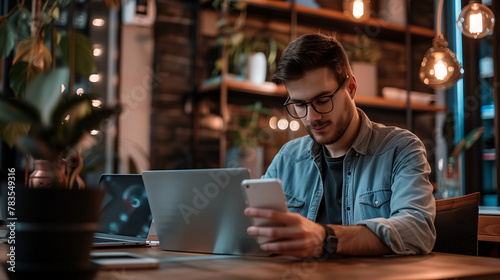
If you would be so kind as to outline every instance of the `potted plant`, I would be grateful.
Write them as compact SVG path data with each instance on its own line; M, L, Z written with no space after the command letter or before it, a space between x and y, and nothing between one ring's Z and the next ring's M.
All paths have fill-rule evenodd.
M227 151L226 162L226 166L234 167L238 166L250 168L251 176L254 178L260 177L263 172L263 168L264 152L262 144L268 142L272 139L273 135L270 131L263 129L259 126L259 120L262 116L266 116L271 113L270 109L263 106L261 102L256 102L256 103L246 106L245 110L247 114L243 114L235 119L236 123L233 123L228 130L228 137L231 144Z
M266 79L268 71L274 72L279 51L286 47L286 43L276 38L269 32L259 32L254 35L247 32L241 31L245 24L246 10L248 4L244 1L216 0L213 3L214 8L219 12L221 18L217 21L217 25L220 35L218 42L223 50L222 56L227 58L228 64L228 73L239 75L255 84L262 84ZM220 74L222 70L224 59L221 57L216 60L214 69L212 73L213 76ZM229 24L228 15L231 9L239 13L233 25ZM235 2L234 6L229 2Z
M25 279L46 278L50 275L51 279L91 279L97 269L88 261L93 234L97 227L103 192L96 188L86 188L79 174L83 164L81 152L95 144L90 132L99 126L102 121L118 112L118 108L107 108L97 109L92 106L90 96L73 94L74 76L76 72L87 76L94 68L91 42L87 37L71 28L64 34L57 29L55 23L59 10L70 5L75 6L75 0L58 0L50 1L32 0L33 14L26 8L25 1L19 1L7 15L0 16L0 59L16 52L9 73L10 86L13 93L4 92L0 101L0 137L11 147L15 146L28 155L36 159L35 170L29 181L25 180L26 189L20 184L9 184L9 192L14 198L7 218L14 219L16 239L9 249L15 252L15 262L3 264L12 279ZM57 66L54 60L57 47L67 65ZM37 188L42 181L45 188ZM108 0L109 4L121 2Z
M363 80L359 80L357 86L357 94L368 96L377 96L377 61L381 58L382 54L380 47L365 35L355 37L353 44L345 43L343 45L346 52L350 60L354 76Z

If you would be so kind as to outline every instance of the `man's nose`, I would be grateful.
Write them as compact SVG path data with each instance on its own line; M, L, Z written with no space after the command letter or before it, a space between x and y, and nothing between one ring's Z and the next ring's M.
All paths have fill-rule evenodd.
M316 111L313 107L312 104L308 104L309 107L307 109L307 115L306 117L309 122L312 122L316 120L321 119L321 114Z

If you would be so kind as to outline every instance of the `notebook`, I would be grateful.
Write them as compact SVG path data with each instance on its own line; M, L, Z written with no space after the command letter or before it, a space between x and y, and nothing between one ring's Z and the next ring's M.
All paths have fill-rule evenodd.
M145 245L148 235L152 220L151 213L141 174L104 174L100 177L99 186L105 189L106 192L103 201L101 216L99 226L97 232L95 233L93 247L99 247Z
M160 247L164 250L203 253L245 255L269 255L260 249L256 239L245 232L251 224L251 220L243 214L245 204L241 186L242 181L249 178L249 170L244 168L224 168L222 169L201 169L179 170L146 171L142 173L154 220Z

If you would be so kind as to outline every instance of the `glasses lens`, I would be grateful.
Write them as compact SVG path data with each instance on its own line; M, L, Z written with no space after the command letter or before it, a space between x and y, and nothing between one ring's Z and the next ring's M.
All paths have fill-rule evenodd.
M332 96L328 96L326 97L322 97L317 99L312 102L312 105L317 112L323 114L325 114L331 112L333 108Z
M287 110L291 117L292 116L294 118L302 118L306 116L307 112L307 104L295 103L293 104L287 104L286 107Z

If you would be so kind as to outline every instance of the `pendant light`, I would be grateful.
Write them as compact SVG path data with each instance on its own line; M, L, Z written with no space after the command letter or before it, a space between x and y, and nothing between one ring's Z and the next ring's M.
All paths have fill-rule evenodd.
M495 22L494 14L487 6L483 5L481 1L471 0L462 10L457 21L457 25L460 30L464 36L475 39L479 39L487 36L488 35L492 34Z
M436 27L437 31L436 37L434 38L432 46L426 53L422 61L419 73L419 79L425 84L434 89L446 89L452 86L462 77L464 72L462 67L458 62L453 52L447 47L448 43L445 39L442 33L441 20L443 5L443 0L440 0L438 6Z
M343 0L343 6L344 14L356 21L363 21L369 18L370 16L370 0Z

